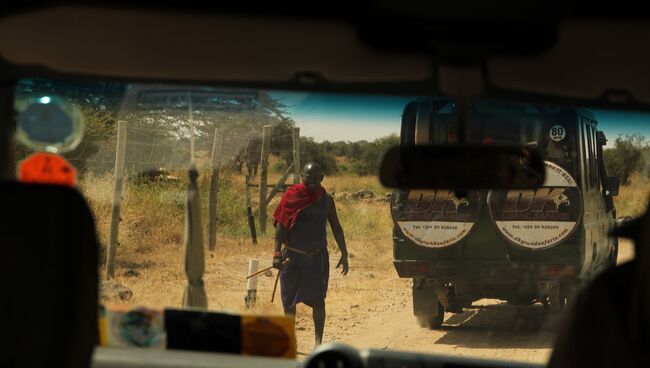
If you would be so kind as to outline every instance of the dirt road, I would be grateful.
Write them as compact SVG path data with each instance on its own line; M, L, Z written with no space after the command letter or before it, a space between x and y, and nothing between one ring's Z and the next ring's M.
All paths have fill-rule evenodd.
M554 333L562 316L546 313L541 305L514 307L497 300L482 300L461 314L446 314L442 329L434 331L420 328L412 315L411 280L398 278L391 264L390 242L381 246L388 250L379 252L363 243L351 242L351 272L345 277L332 269L327 300L327 319L325 331L325 342L342 342L361 348L392 349L454 355L544 363L550 354ZM270 303L274 277L260 277L258 287L258 301L254 310L245 310L244 303L248 257L260 259L262 263L270 261L269 250L272 245L269 239L259 246L245 246L224 239L217 253L207 255L204 279L211 310L276 314L282 314L280 302ZM180 307L184 287L188 283L182 267L183 249L178 247L157 247L155 252L145 249L122 249L118 260L117 281L133 291L133 297L127 303L163 307ZM313 327L310 308L300 305L297 309L296 329L299 352L308 353L313 349ZM634 257L630 242L622 241L619 260L624 261ZM331 260L334 265L338 255L331 253Z
M379 298L372 303L361 303L370 296L368 291L358 290L345 296L343 301L336 301L338 290L333 292L329 298L329 314L326 330L326 341L345 342L358 348L393 349L451 355L462 355L476 357L545 363L548 357L559 315L548 314L540 304L527 307L513 307L497 300L484 299L478 302L471 308L460 314L446 313L443 328L439 330L428 330L418 326L412 313L410 282L406 281L401 286L397 281L389 288L377 291ZM297 326L300 351L307 352L311 349L313 338L309 311L304 308L298 317Z
M412 313L410 281L378 276L369 271L361 269L354 272L362 275L357 285L365 285L360 288L351 286L354 274L349 279L333 274L328 308L329 314L326 329L326 341L344 342L359 348L393 349L452 355L460 355L482 358L544 363L548 360L556 331L562 320L562 314L547 313L540 304L527 307L515 307L498 300L483 299L475 303L473 307L460 314L446 313L443 328L439 330L428 330L418 326ZM297 324L300 351L309 352L313 344L313 335L309 310L303 308L299 313ZM622 239L619 257L619 264L633 258L632 244ZM378 285L376 290L367 290L371 284Z

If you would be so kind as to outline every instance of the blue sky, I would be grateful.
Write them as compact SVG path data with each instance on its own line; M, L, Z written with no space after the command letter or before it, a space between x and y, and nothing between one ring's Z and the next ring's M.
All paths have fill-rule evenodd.
M404 105L416 97L400 96L396 97L352 95L322 94L291 92L273 92L272 96L278 99L288 106L288 111L301 129L301 135L313 137L318 141L328 140L333 141L345 141L372 140L393 133L399 134L401 114ZM604 131L611 144L619 134L642 134L650 141L650 113L618 112L592 109L599 123L599 129Z

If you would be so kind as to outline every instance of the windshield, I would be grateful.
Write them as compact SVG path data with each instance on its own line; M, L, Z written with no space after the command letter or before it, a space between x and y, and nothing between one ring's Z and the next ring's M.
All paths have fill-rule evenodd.
M186 268L186 198L192 186L191 169L195 169L204 267L201 278L209 310L295 315L298 354L308 354L319 340L318 318L325 319L321 342L344 342L359 348L393 349L543 363L548 359L559 324L577 289L600 271L633 258L632 243L607 237L617 218L640 215L645 209L650 188L650 116L641 114L487 101L473 101L469 122L469 142L485 144L509 143L533 146L545 156L548 182L535 192L481 191L464 196L448 191L393 191L380 185L377 176L383 151L395 144L457 143L457 118L453 100L437 97L328 94L179 85L31 79L20 81L15 92L17 114L24 113L29 102L59 103L83 116L83 137L66 150L47 143L31 147L22 141L16 147L17 168L39 148L62 156L77 171L76 184L93 209L101 246L101 302L165 308L182 306L189 273ZM275 293L276 269L261 273L253 286L246 278L251 272L274 265L284 268ZM608 177L620 178L619 196L609 196ZM304 178L308 186L297 186Z

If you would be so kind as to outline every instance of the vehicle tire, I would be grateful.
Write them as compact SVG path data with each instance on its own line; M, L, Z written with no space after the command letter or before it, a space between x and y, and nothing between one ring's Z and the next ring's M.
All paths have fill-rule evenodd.
M420 327L431 329L439 329L444 321L444 306L440 303L438 303L438 310L439 312L437 316L421 315L416 316L417 321Z
M618 237L613 238L613 248L609 258L609 266L613 267L616 266L618 257L619 249L619 244Z

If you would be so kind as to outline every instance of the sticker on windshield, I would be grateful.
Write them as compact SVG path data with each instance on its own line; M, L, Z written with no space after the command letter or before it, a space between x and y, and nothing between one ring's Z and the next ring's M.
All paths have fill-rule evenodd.
M550 138L554 141L558 142L564 139L566 135L566 129L561 125L556 125L552 126L549 132Z
M554 163L545 160L546 179L543 185L535 190L490 191L488 195L488 206L490 215L501 235L511 243L525 248L538 250L553 247L569 237L577 228L582 212L581 195L575 180L565 169Z
M398 195L394 196L392 208L392 217L403 233L415 243L425 247L438 248L449 246L455 244L468 236L478 219L480 208L480 198L477 192L469 192L467 198L459 198L455 196L453 191L445 190L432 191L428 190L413 190L408 193L408 198L402 198Z

